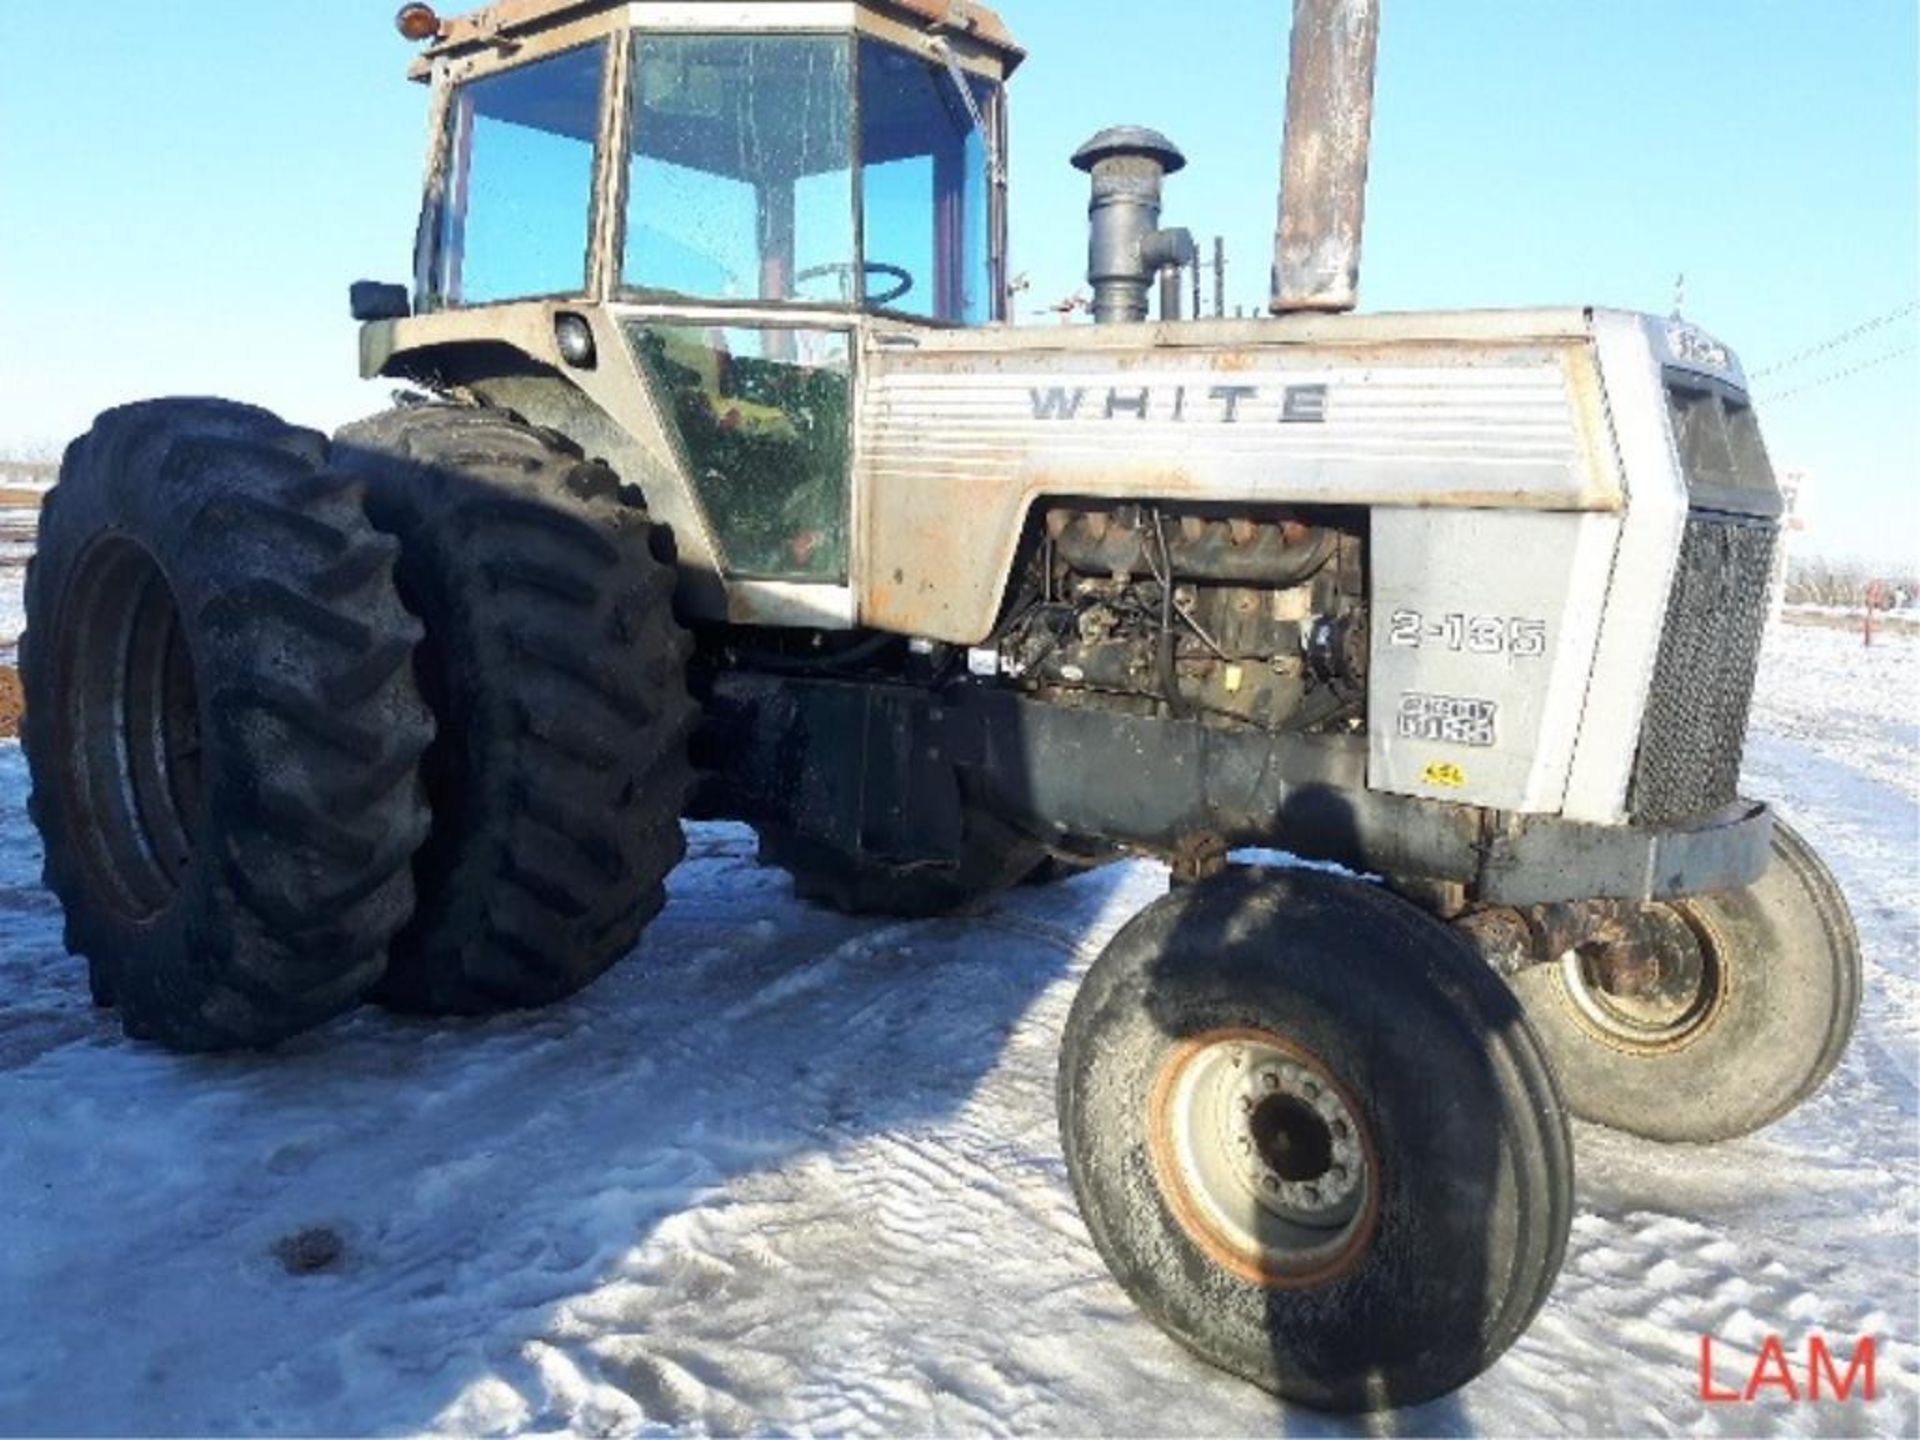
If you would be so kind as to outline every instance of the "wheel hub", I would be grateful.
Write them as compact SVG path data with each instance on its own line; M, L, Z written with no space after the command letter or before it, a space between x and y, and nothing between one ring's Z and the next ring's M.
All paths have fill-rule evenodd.
M1362 1162L1354 1119L1337 1095L1298 1062L1259 1060L1243 1051L1235 1068L1241 1079L1226 1115L1228 1144L1239 1176L1260 1206L1283 1218L1310 1225L1334 1224L1360 1185Z
M1269 1033L1248 1030L1215 1032L1185 1044L1170 1058L1152 1095L1149 1131L1158 1180L1176 1220L1217 1262L1246 1278L1271 1286L1322 1283L1357 1261L1371 1235L1379 1191L1377 1161L1359 1109L1317 1057Z
M153 555L131 539L112 535L93 546L77 566L70 592L80 598L69 621L75 637L59 678L56 710L76 759L72 782L82 791L68 800L69 813L94 817L81 842L105 898L126 922L146 923L163 911L175 896L199 840L203 786L199 705L192 661L175 596Z
M1581 1022L1612 1042L1636 1049L1664 1050L1691 1042L1715 1018L1725 997L1724 972L1712 950L1676 908L1666 905L1646 905L1631 930L1603 932L1561 957L1562 982Z

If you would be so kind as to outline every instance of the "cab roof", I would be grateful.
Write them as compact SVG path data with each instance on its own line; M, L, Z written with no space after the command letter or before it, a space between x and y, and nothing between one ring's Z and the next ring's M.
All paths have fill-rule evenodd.
M424 50L425 57L465 54L504 39L536 32L564 22L622 6L629 0L497 0L491 5L443 21L439 35ZM997 12L972 0L846 0L849 9L859 8L931 29L959 34L1000 55L1009 76L1027 54L1017 43ZM761 0L768 4L804 3L800 0ZM720 0L691 0L693 4L716 3ZM741 7L731 6L737 16Z

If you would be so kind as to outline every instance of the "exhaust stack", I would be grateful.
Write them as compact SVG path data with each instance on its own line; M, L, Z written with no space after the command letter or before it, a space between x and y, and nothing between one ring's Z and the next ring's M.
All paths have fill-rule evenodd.
M1271 305L1272 313L1352 311L1356 304L1371 130L1380 0L1295 0Z

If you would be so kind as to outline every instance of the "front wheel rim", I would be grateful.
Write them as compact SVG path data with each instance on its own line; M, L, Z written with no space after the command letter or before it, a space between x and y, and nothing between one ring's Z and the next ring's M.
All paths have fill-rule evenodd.
M1705 926L1695 926L1677 906L1647 906L1644 921L1652 940L1610 940L1569 950L1557 963L1561 985L1580 1024L1612 1047L1635 1053L1666 1053L1691 1045L1714 1024L1723 1009L1730 989L1723 942Z
M1180 1228L1215 1264L1252 1283L1279 1289L1323 1284L1351 1270L1365 1252L1375 1230L1382 1186L1378 1153L1361 1109L1323 1061L1304 1048L1254 1028L1210 1032L1180 1044L1163 1065L1149 1101L1149 1151L1162 1195Z

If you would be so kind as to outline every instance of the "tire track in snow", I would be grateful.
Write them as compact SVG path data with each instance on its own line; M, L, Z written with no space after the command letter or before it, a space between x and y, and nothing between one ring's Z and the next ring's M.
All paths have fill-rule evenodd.
M1870 971L1862 1036L1823 1095L1766 1135L1706 1151L1663 1150L1579 1126L1580 1208L1566 1272L1540 1320L1509 1356L1452 1402L1382 1422L1348 1422L1291 1411L1201 1366L1140 1318L1094 1256L1069 1196L1053 1127L1054 1048L1079 973L1116 929L1165 886L1165 871L1137 862L998 900L978 919L901 925L850 920L797 906L783 876L755 867L750 831L697 825L668 909L635 956L578 1001L538 1015L435 1027L367 1013L264 1060L207 1065L128 1046L88 1004L78 966L60 957L58 917L39 888L18 750L0 745L0 973L19 1064L0 1071L0 1280L22 1303L0 1310L0 1430L555 1431L1102 1433L1913 1433L1916 1204L1913 744L1891 715L1919 647L1863 662L1838 637L1769 647L1749 788L1777 798L1831 862L1858 913ZM1883 1325L1885 1399L1874 1409L1701 1406L1696 1396L1697 1334L1710 1328L1747 1364L1762 1330L1841 1335ZM342 1227L349 1256L338 1274L291 1281L266 1256L273 1238L319 1219Z

